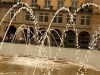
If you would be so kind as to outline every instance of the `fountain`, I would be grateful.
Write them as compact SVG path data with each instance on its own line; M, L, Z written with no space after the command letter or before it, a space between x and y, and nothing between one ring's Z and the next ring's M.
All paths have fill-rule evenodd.
M63 45L63 40L62 36L64 35L60 36L59 33L55 30L54 30L57 34L59 37L61 41L60 44L57 43L54 36L48 31L52 30L54 29L50 29L50 27L55 17L59 12L63 10L68 11L70 16L70 20L69 21L67 25L66 23L66 30L63 32L68 31L68 27L70 27L70 22L73 22L72 27L73 25L73 31L74 29L77 33L77 29L75 27L75 22L73 20L73 15L76 15L76 11L77 13L80 9L79 7L74 13L74 14L71 13L68 8L64 7L61 8L57 11L56 12L51 21L47 30L39 30L39 28L40 28L38 24L37 19L33 14L33 12L31 8L25 3L21 2L19 2L13 6L5 15L3 19L1 20L0 25L2 25L2 23L11 10L12 10L19 5L23 6L21 7L20 7L16 13L14 15L10 22L6 31L3 39L1 43L0 49L2 52L3 48L2 50L3 45L5 46L9 45L5 43L4 44L4 40L11 24L14 18L22 9L26 9L31 15L36 32L35 34L30 30L30 26L27 27L25 24L19 25L21 26L17 29L11 42L13 42L9 44L10 49L11 50L7 50L5 53L1 53L0 56L0 75L99 75L100 73L100 71L89 65L84 63L88 63L89 59L90 57L91 59L91 51L87 51L87 54L85 56L86 59L84 61L72 60L65 58L63 58L64 55L61 55L62 48L61 48ZM13 43L15 43L15 39L20 31L22 31L24 35L26 43L26 45L22 45L25 51L24 53L18 54L17 54L16 50L14 53L13 47L17 46L17 45ZM53 38L56 43L57 47L58 47L57 50L59 50L55 53L57 54L53 54L52 49L50 46L50 40L48 36L48 34L52 35ZM36 42L37 40L38 45L32 46L31 43L31 39L32 39L36 38L37 35L37 37ZM49 43L49 47L46 47L45 48L44 43L46 39L47 39ZM86 4L85 4L81 7L85 7L87 5L94 5L99 6L97 5L92 3L88 3ZM76 32L77 48L81 47L78 44L78 35ZM27 37L25 36L24 29L28 30L27 31ZM34 35L30 38L30 33ZM79 50L80 51L76 51L76 55L77 54L81 51ZM42 31L45 31L43 34ZM41 36L38 35L41 34ZM89 47L90 49L92 48L90 47ZM76 58L79 59L79 57ZM33 48L34 50L31 49ZM66 57L66 52L65 54ZM33 50L33 54L32 52Z
M98 31L94 31L93 35L94 33L93 38L94 41L93 42L93 49L98 49L98 42L99 32Z

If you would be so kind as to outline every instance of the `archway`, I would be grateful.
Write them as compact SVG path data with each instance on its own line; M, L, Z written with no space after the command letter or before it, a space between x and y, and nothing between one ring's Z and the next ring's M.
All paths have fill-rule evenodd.
M78 37L79 38L78 41L80 48L88 48L90 41L90 36L88 32L84 31L80 33Z
M61 41L60 37L61 38L62 38L62 34L60 30L59 29L55 29L51 31L51 36L52 46L57 46L58 43L58 47L60 45Z
M70 30L68 31L66 31L65 36L66 34L64 41L64 46L67 47L75 47L75 45L76 35L74 31Z
M8 30L7 34L6 35L5 41L10 42L11 42L13 38L16 31L16 27L11 25ZM6 29L7 31L8 26Z
M34 44L34 40L33 35L34 37L34 31L32 27L28 27L30 28L30 31L28 35L28 29L24 29L24 33L23 37L26 38L27 42L28 44L30 39L30 43L33 44ZM29 38L28 36L29 34ZM24 38L24 40L25 40L25 39Z
M40 43L44 40L44 45L47 45L47 37L44 39L44 37L46 30L45 28L40 28L38 34L38 40L37 38L38 42L39 43ZM40 41L41 42L39 42L39 41Z
M7 35L14 34L15 34L16 30L16 27L11 25L8 30ZM6 29L7 31L8 26Z
M43 36L46 31L46 29L44 28L40 28L38 34L39 38L40 36L41 38L42 34Z

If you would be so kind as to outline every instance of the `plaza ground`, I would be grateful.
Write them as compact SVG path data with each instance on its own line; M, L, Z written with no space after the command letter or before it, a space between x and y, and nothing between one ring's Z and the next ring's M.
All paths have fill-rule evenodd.
M51 47L46 46L44 47L43 48L37 45L31 45L19 44L5 43L2 45L1 51L0 49L0 53L15 54L15 55L19 54L23 54L27 55L25 54L37 56L40 54L40 56L48 57L51 58L49 57L53 58L57 57L58 58L64 58L72 60L78 60L86 63L86 61L88 65L89 64L96 68L100 70L100 51L94 50L84 49L70 48L65 48ZM1 46L1 42L0 44Z

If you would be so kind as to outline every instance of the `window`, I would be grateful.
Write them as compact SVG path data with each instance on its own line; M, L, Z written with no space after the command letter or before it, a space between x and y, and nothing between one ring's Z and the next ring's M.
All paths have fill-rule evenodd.
M63 7L64 3L65 2L58 1L58 9L62 7Z
M81 16L81 25L85 25L85 16Z
M35 19L31 18L31 14L30 17L30 21L35 21L33 20ZM35 16L35 12L33 12L33 18Z
M91 17L89 16L87 16L86 19L86 25L90 25L90 21Z
M77 7L77 2L72 2L72 7L76 9Z
M32 21L31 16L32 15L28 12L26 12L26 15L25 20L30 21ZM34 12L34 14L35 14L35 13Z
M9 15L9 16L10 21L13 17L15 13L15 11L11 11ZM14 21L16 18L15 16Z
M43 22L43 13L38 14L41 15L39 17L39 21L42 22Z
M14 0L14 3L21 2L21 0Z
M57 17L56 15L53 21L53 23L57 23Z
M62 14L58 14L58 16L57 14L53 21L53 23L62 23L62 17L63 15Z
M48 18L49 14L47 13L40 13L39 16L39 22L48 22Z
M81 22L80 20L81 23L79 24L84 25L90 25L91 19L91 17L89 16L81 16Z
M36 7L37 4L37 0L32 0L32 7Z
M30 19L30 13L28 12L26 12L26 15L25 20L29 21Z
M48 22L48 15L50 14L46 13L45 12L44 18L44 22Z
M74 22L70 22L71 17L68 15L67 16L67 24L76 24L76 16L74 16L73 21Z
M67 24L70 24L70 17L71 16L67 15Z
M76 24L76 16L74 16L73 21L74 24Z
M50 0L45 0L45 8L50 8Z
M58 17L58 23L62 23L62 14L59 14Z

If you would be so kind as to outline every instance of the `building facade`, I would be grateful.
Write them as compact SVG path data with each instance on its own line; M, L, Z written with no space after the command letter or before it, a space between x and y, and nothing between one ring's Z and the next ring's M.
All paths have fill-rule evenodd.
M96 3L98 6L100 3L100 1L94 0L2 0L4 1L0 1L0 21L2 21L3 17L6 15L6 17L2 24L1 23L0 30L0 36L2 36L3 37L6 31L8 26L10 23L11 22L11 25L6 35L8 36L12 34L15 34L16 30L23 24L27 25L25 26L30 26L30 31L31 29L32 33L36 33L36 30L32 20L31 17L30 13L24 9L19 12L13 20L12 23L11 20L12 18L16 12L17 11L22 7L24 7L21 5L20 7L20 5L14 8L10 13L6 14L13 5L20 1L23 2L27 3L32 9L33 13L37 19L39 27L38 30L40 30L42 34L39 34L39 36L40 36L45 33L45 32L48 28L51 23L50 30L48 33L48 37L50 40L47 39L46 43L47 45L50 41L50 45L55 46L59 45L63 45L66 47L74 47L87 48L95 43L98 49L99 49L100 44L99 40L100 26L100 20L99 22L100 13L99 6L96 7ZM53 19L53 17L55 14L61 7L65 7L69 9L74 18L70 17L69 12L64 10L60 11ZM21 32L20 31L17 35L17 39L18 39L23 36L23 33ZM89 6L87 5L82 8L82 4L86 4L87 3L93 3ZM96 32L98 32L98 35L95 37L93 37L93 34ZM76 13L76 15L74 15L75 10L76 10L80 7L81 7ZM35 43L36 42L36 38L38 37L36 37L33 39ZM27 30L25 30L24 31L27 35ZM30 34L31 38L33 34ZM53 37L54 35L54 39ZM56 43L57 41L57 45ZM73 21L70 21L71 20Z

